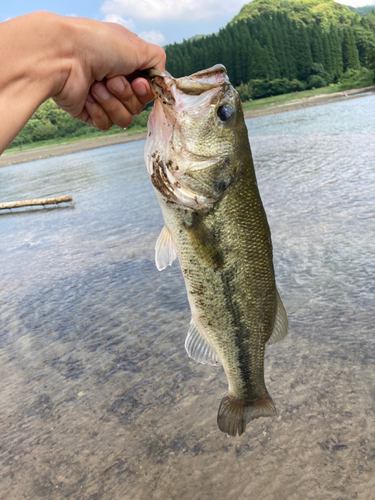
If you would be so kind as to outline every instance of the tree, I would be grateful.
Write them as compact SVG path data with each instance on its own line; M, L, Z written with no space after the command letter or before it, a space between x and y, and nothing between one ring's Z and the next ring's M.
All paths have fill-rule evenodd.
M373 70L374 71L374 75L373 80L375 84L375 49L372 49L368 54L366 63L368 68Z
M311 71L312 60L310 47L306 29L303 25L295 28L294 39L294 52L296 64L297 72L297 78L301 80L306 80L309 75L310 75Z
M345 28L343 35L343 42L342 49L344 70L345 72L350 69L357 70L360 68L358 52L355 42L352 28Z

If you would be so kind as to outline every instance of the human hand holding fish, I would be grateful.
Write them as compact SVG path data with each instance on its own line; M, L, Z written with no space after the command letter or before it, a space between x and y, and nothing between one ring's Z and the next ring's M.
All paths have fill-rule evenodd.
M257 185L246 125L239 96L230 83L224 66L217 65L187 77L176 79L170 75L151 70L145 73L156 96L154 107L149 119L147 140L145 150L145 162L163 214L165 225L156 243L155 261L158 269L162 270L178 257L185 282L192 317L185 344L188 355L197 361L215 366L222 365L228 380L228 393L221 401L217 419L220 430L232 436L243 434L249 421L256 418L276 415L276 409L265 385L264 376L264 361L265 347L284 338L287 332L287 317L276 287L273 263L271 235Z
M165 54L163 48L146 42L122 26L114 23L106 23L88 19L57 15L47 12L35 12L0 23L0 38L2 42L0 53L0 108L2 112L2 119L0 125L0 154L26 123L40 104L51 96L61 108L68 112L71 116L103 130L108 130L113 124L125 128L131 123L133 116L141 112L145 104L154 98L146 78L133 78L136 71L152 67L164 72Z

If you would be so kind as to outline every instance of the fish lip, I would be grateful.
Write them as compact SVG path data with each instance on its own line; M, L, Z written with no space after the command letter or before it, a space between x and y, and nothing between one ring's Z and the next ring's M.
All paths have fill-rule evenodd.
M139 72L141 76L147 79L154 94L158 98L166 105L172 106L176 100L174 95L176 90L188 95L200 95L208 90L223 87L223 78L210 82L206 82L202 80L216 77L218 75L225 75L224 79L228 79L226 69L222 64L218 64L212 67L195 73L189 76L182 77L177 79L173 77L168 73L164 73L158 70L152 68Z
M184 139L183 133L177 143L176 150L173 139L175 132L181 130L177 118L188 113L189 107L196 101L202 102L199 96L207 91L207 96L201 96L205 104L202 110L206 109L213 99L217 101L230 84L225 67L221 65L217 65L211 68L177 79L166 73L150 69L142 72L142 76L147 79L155 96L155 104L149 123L149 138L151 134L151 117L158 116L161 125L154 130L145 151L145 161L149 175L156 191L169 202L194 209L210 207L218 201L218 197L193 191L184 182L182 178L186 170L191 166L193 172L222 161L210 155L202 155L191 149ZM161 156L166 155L169 150L178 166L177 170L170 169L168 162L162 160ZM168 139L163 138L163 134L168 134ZM188 96L186 102L183 97L184 94ZM182 165L178 162L181 155ZM170 153L166 157L170 158Z
M166 80L166 78L158 75L149 80L149 82L151 89L157 98L160 99L163 104L172 107L175 103L175 97L173 96L173 92L171 87Z

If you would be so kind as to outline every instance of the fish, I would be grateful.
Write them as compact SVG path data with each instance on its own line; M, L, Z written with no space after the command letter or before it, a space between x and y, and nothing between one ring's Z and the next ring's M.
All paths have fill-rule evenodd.
M148 135L145 147L145 164L160 205L165 224L156 242L155 257L157 269L162 270L178 258L185 282L191 313L191 320L184 346L189 356L200 363L223 367L228 381L228 392L221 400L216 421L220 430L230 436L242 435L251 419L276 416L275 405L266 388L264 376L265 347L283 339L287 333L288 322L285 310L276 286L270 230L258 188L242 105L238 94L230 82L225 67L220 64L185 77L176 78L152 69L146 76L156 98L148 123Z

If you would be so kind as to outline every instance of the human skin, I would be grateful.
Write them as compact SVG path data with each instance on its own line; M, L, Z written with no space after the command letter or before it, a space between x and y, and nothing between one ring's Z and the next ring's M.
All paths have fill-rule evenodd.
M142 78L133 78L135 71L151 68L165 71L165 54L163 48L146 42L122 26L112 23L106 23L83 18L61 16L47 12L35 12L0 23L0 40L2 41L0 51L0 105L1 115L0 126L0 155L19 132L41 103L52 96L60 108L68 112L71 116L103 130L107 130L114 124L126 129L135 115L141 112L145 104L154 98L147 81Z

